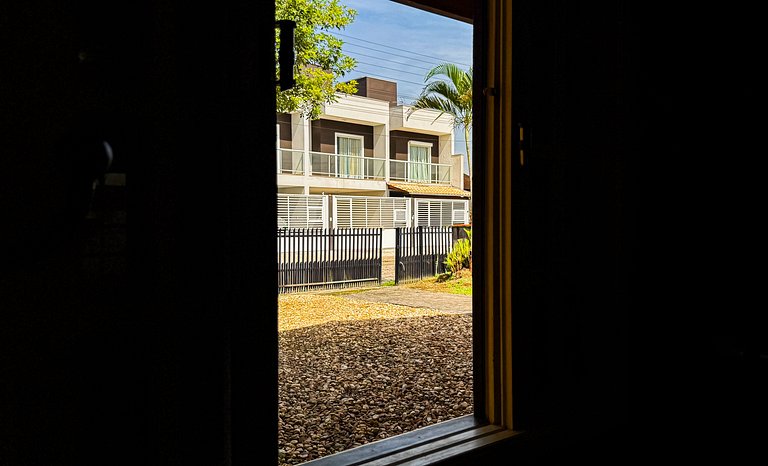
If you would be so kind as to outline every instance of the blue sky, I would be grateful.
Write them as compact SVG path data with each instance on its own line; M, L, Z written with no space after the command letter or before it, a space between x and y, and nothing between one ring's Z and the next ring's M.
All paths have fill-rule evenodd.
M472 25L430 13L388 0L339 0L343 4L358 11L354 22L336 35L345 41L344 52L358 61L357 69L345 77L352 79L369 76L396 81L398 85L398 98L407 104L418 96L424 85L424 76L429 69L442 62L452 62L467 70L472 61ZM455 153L465 153L463 131L458 130L456 134Z

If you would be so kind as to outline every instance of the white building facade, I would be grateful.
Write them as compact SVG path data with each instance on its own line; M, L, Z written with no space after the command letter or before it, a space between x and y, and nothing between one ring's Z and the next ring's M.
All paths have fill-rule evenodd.
M396 102L396 83L367 77L358 80L358 95L340 95L337 102L325 106L320 119L311 121L298 114L277 114L277 163L278 227L324 228L367 227L394 228L398 226L442 226L469 222L469 191L464 189L463 154L453 154L454 130L450 116L431 110L420 110L408 116L409 107Z

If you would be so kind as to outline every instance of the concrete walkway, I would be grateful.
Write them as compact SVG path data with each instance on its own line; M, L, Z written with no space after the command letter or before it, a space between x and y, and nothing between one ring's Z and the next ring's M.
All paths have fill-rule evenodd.
M416 307L421 307L434 309L449 313L471 313L472 307L472 297L470 296L447 293L426 291L414 289L410 289L394 286L388 286L344 295L346 299L388 303Z

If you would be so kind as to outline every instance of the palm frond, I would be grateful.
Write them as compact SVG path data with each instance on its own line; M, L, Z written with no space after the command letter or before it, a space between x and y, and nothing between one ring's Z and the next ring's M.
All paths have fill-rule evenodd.
M435 120L446 113L452 116L454 125L471 123L472 103L472 68L466 71L451 63L443 63L432 68L425 77L425 82L433 78L443 77L448 79L439 79L426 84L417 100L413 103L406 116L407 119L415 111L421 109L433 109L441 112Z
M421 95L437 95L442 97L453 102L458 102L460 96L456 89L451 86L447 83L442 81L434 81L427 84L422 91Z
M425 81L426 81L433 77L442 75L448 78L454 84L458 83L462 80L462 76L465 72L455 65L451 63L444 63L436 66L429 71L425 77Z
M423 109L431 109L440 111L440 113L433 122L440 118L444 114L455 115L456 109L451 101L437 96L423 96L416 100L412 105L406 115L407 120L416 110Z

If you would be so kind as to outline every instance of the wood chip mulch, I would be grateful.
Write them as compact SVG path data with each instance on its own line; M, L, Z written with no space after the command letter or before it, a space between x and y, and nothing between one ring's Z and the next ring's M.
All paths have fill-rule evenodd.
M293 465L439 422L472 413L472 371L471 314L442 314L438 311L395 305L347 300L343 297L313 294L280 295L279 318L279 453L280 465Z

